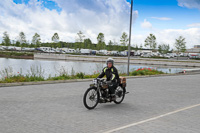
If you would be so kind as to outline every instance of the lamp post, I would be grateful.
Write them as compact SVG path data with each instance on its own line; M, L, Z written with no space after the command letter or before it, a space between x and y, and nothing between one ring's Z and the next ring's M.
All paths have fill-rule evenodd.
M129 39L128 52L128 63L127 72L127 76L129 76L129 72L130 58L130 48L131 40L131 36L132 22L132 16L133 4L133 0L131 0L131 7L130 20L130 24L129 35Z

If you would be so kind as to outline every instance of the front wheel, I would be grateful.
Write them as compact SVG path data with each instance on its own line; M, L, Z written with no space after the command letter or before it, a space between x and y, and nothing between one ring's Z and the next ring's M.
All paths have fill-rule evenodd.
M119 104L124 100L125 94L125 88L123 88L120 86L118 86L115 92L116 92L116 101L115 99L114 103Z
M94 109L97 105L99 101L99 93L98 93L96 88L94 87L90 88L88 88L85 93L83 99L84 106L88 109Z

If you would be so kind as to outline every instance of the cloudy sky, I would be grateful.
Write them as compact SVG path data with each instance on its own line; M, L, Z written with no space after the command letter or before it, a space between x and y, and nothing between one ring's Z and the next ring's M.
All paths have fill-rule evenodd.
M99 32L104 33L106 42L110 40L118 42L123 32L129 32L130 0L0 0L0 43L2 40L3 32L7 31L12 40L16 40L19 32L23 31L30 42L32 37L36 32L40 35L43 42L50 42L52 36L56 31L59 35L61 41L74 42L78 31L82 31L86 37L91 39L95 44L97 41L97 36ZM177 37L182 36L186 38L187 48L191 48L194 45L200 45L200 0L134 0L134 6L132 44L143 44L146 37L152 32L157 38L158 44L167 43L173 48L173 46Z

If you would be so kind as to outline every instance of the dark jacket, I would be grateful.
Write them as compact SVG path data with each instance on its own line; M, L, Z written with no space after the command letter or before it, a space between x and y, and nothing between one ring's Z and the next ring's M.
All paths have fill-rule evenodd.
M103 78L106 74L106 80L109 81L116 82L117 81L118 83L119 77L118 72L116 68L114 66L110 67L112 68L104 67L101 73L98 77L99 78Z

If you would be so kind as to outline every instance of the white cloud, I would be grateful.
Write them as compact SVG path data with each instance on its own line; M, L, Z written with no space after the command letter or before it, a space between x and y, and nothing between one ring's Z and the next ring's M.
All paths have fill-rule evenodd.
M31 0L26 4L16 4L11 0L0 0L0 10L1 11L0 18L0 37L2 37L4 31L7 31L9 34L11 39L15 40L19 33L19 32L23 31L26 35L28 40L31 40L33 35L37 32L41 35L42 41L51 41L52 36L56 31L59 35L61 40L71 42L75 41L76 33L81 30L85 34L87 38L91 38L93 42L96 42L96 38L99 32L104 32L106 41L109 41L110 39L119 38L124 31L128 33L129 21L129 16L130 4L124 0L69 0L54 0L62 10L60 13L55 10L50 10L44 7L39 0ZM134 11L133 22L136 20L138 13L137 11ZM90 4L87 3L90 2Z
M178 5L182 7L193 8L195 8L200 9L200 0L178 0Z
M184 29L186 30L180 29L172 29L164 30L162 35L162 31L160 34L159 33L161 40L165 40L167 43L167 40L170 44L174 44L175 43L175 39L179 37L180 36L182 36L186 38L186 40L187 44L186 44L188 48L192 48L195 45L199 45L200 43L200 28L191 28L187 29ZM168 37L164 39L165 38L162 38L162 36L164 37Z
M200 23L195 23L187 25L189 27L200 27Z
M147 28L148 29L152 28L152 24L148 21L145 19L144 18L144 22L141 23L141 27L143 28Z
M99 32L105 33L105 38L107 42L114 39L118 41L121 35L124 31L128 33L129 27L129 18L130 4L123 0L58 0L54 0L62 10L60 13L55 10L50 10L46 8L37 0L32 0L27 4L16 4L11 0L0 0L0 42L4 31L7 31L9 34L11 39L15 40L19 33L19 32L23 31L26 35L28 40L31 40L35 32L39 33L41 35L42 41L51 41L51 38L56 31L59 35L62 41L74 42L76 35L76 33L80 30L85 34L87 38L91 38L94 43L96 42L96 38ZM152 33L156 35L158 43L169 43L172 48L176 38L177 38L181 35L185 37L187 43L187 47L192 47L195 45L200 44L200 29L197 24L187 25L190 27L196 27L198 28L190 28L184 30L180 29L155 30L151 23L145 19L143 23L141 23L141 27L151 31ZM147 33L140 35L133 35L132 39L132 44L144 44L144 39L148 36L150 32L143 31ZM138 12L134 10L133 22L137 19ZM87 5L89 1L91 4Z
M165 21L170 20L172 20L172 18L162 17L152 17L150 18L161 20Z

